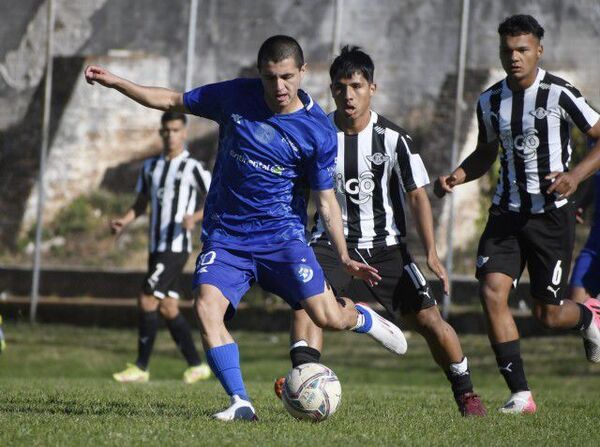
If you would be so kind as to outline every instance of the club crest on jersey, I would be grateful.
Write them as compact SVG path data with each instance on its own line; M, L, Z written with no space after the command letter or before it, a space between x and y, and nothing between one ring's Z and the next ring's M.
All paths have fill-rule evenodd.
M274 139L276 131L269 125L261 122L258 125L254 133L255 137L260 143L265 144L269 144Z
M375 165L379 166L389 161L390 157L387 155L378 152L371 155L367 155L366 157L368 161L369 161Z
M537 119L543 119L547 117L550 113L550 111L543 108L543 107L539 107L535 110L528 112L532 115Z
M300 264L296 270L296 274L299 279L304 283L306 283L310 281L314 276L314 272L312 268L308 265L306 264Z
M479 256L478 255L476 262L476 264L477 268L481 268L490 258L489 257Z

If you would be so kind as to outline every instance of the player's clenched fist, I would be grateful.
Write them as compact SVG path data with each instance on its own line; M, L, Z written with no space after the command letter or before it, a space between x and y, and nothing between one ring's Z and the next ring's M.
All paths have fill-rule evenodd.
M92 85L97 82L104 86L109 87L113 86L115 82L118 78L110 72L100 67L91 65L86 67L84 74L87 82Z
M123 230L125 226L123 219L113 219L110 223L110 225L111 233L116 235L120 234Z
M442 198L446 193L453 193L453 187L458 184L457 178L453 174L446 176L439 176L437 180L434 183L434 193L438 198Z

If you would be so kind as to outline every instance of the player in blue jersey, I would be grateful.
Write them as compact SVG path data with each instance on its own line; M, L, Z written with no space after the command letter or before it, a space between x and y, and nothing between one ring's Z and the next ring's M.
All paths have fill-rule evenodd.
M583 215L586 208L594 202L595 207L593 220L588 238L584 247L577 258L571 277L570 286L569 299L582 303L591 297L595 297L600 294L600 170L593 177L587 191L578 207L577 214L577 218L580 223L583 223ZM591 149L595 144L595 140L589 138L589 145Z
M198 260L194 280L197 313L200 321L202 338L209 364L231 399L231 407L214 415L219 420L256 420L256 415L242 380L238 348L224 324L224 319L232 317L242 297L254 281L265 289L283 297L293 309L303 308L319 327L334 330L352 330L370 335L396 354L406 353L406 340L398 327L379 316L366 306L356 305L349 299L336 297L325 281L323 272L305 239L306 208L305 193L310 190L340 261L349 273L372 283L381 279L374 268L350 259L345 242L340 209L335 196L333 178L337 148L336 132L324 113L308 94L299 89L306 68L301 47L292 37L275 35L263 43L258 53L257 63L260 79L240 79L203 86L183 94L169 89L141 86L117 76L99 67L90 66L85 69L86 81L115 89L141 104L156 109L192 113L215 121L220 124L219 149L210 190L204 207L205 217L202 235L204 246Z
M583 215L586 208L593 202L595 207L593 220L588 238L575 263L570 282L569 294L568 298L577 302L582 303L586 302L589 298L596 298L600 293L600 171L597 171L593 177L586 194L580 203L577 212L577 218L580 223L583 223ZM587 356L593 347L584 339L584 346ZM588 140L590 149L595 145L596 141L593 138Z

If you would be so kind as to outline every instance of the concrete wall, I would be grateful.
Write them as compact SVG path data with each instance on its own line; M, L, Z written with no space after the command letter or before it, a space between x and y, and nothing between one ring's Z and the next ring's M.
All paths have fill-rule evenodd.
M156 115L143 113L108 94L100 100L107 101L103 120L73 129L73 116L91 117L85 112L87 101L99 101L100 97L92 97L72 70L88 58L106 55L110 49L123 49L165 59L154 70L133 61L113 66L117 72L139 81L183 89L189 1L185 0L56 0L55 53L60 57L78 61L68 69L70 77L60 78L66 103L55 105L51 152L61 156L50 160L51 196L57 199L56 205L97 184L98 171L116 165L115 150L94 151L93 182L86 177L91 172L82 166L81 147L90 148L85 138L78 143L86 126L106 125L105 148L111 139L134 159L141 148L150 145L149 129L155 127ZM377 110L410 130L415 136L432 178L448 169L460 11L460 1L430 0L379 0L371 3L360 0L339 0L341 24L341 42L360 44L374 57L379 91L374 101ZM44 66L45 1L39 0L0 3L0 147L0 242L11 244L24 215L29 218L33 200L41 109L41 84ZM258 46L269 34L284 33L296 36L304 47L311 71L306 81L306 88L323 104L328 103L327 70L332 54L334 0L200 0L199 8L194 84L202 84L226 79L252 71ZM470 75L467 79L467 111L463 128L465 140L472 125L473 105L478 92L489 82L489 69L499 69L496 26L506 16L516 13L533 13L547 30L543 66L554 71L569 70L576 73L579 88L595 105L600 105L600 91L598 87L600 26L600 4L595 0L568 2L556 0L483 0L472 3L467 64ZM193 120L191 136L201 138L204 153L213 149L215 128L200 120ZM59 186L65 158L77 166L78 175ZM17 194L7 194L14 186L15 172L28 173ZM134 124L114 126L120 120L109 115L122 118ZM440 201L434 203L436 215L441 214ZM130 137L123 139L122 129L126 129Z

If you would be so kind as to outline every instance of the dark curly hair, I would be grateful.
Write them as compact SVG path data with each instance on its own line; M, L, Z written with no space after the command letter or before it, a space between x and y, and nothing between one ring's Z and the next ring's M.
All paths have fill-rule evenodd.
M544 29L535 18L530 15L517 14L507 18L498 26L498 32L500 36L516 36L526 34L531 34L535 36L540 40L544 37Z

